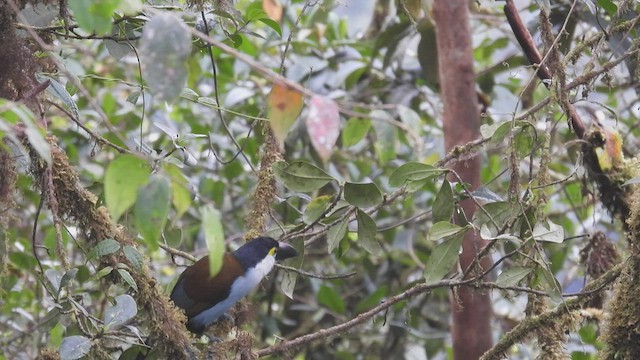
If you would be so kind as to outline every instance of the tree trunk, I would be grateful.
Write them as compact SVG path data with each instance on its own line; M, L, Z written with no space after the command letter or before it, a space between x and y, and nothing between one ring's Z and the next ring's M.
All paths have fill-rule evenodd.
M441 94L444 105L444 134L446 151L480 137L479 127L480 114L475 87L475 77L473 67L473 51L469 21L468 0L436 0L433 7L436 28ZM492 336L490 323L492 311L488 293L468 288L460 288L451 296L452 316L452 335L454 360L470 360L477 359L492 346ZM465 182L470 184L473 189L478 188L480 181L480 158L475 156L470 159L456 163L453 168ZM464 270L471 264L477 253L486 243L477 234L468 231L463 243L463 251L460 257L461 266ZM466 200L461 203L467 218L471 219L476 209L472 201ZM482 269L487 269L491 264L490 257L485 257L481 262Z

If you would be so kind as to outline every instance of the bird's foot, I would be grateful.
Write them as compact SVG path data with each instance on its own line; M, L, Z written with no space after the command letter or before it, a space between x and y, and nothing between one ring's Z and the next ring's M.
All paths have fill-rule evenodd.
M225 313L217 320L220 322L224 321L228 321L232 323L232 325L235 325L235 318L228 314L229 313Z

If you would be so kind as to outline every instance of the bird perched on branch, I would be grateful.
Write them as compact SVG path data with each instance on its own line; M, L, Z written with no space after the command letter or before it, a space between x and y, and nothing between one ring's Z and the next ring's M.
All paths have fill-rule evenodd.
M221 317L242 298L257 286L261 281L273 268L276 260L282 260L296 256L297 252L291 245L277 241L269 237L259 237L249 241L234 252L225 253L221 270L217 275L211 277L209 271L209 256L204 257L188 268L181 274L171 294L171 298L178 308L183 309L188 319L187 327L192 333L201 334L209 326Z

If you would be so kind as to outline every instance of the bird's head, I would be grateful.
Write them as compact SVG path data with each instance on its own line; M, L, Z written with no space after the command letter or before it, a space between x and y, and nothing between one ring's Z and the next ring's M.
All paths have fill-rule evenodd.
M291 245L281 242L279 242L269 237L258 237L246 243L233 253L243 267L245 269L254 268L261 262L266 259L270 262L273 260L284 260L296 256L297 252Z

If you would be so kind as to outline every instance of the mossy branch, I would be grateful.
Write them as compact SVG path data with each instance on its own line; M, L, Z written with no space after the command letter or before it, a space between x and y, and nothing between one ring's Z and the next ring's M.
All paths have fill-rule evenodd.
M48 141L51 148L53 163L49 169L33 150L31 154L33 175L37 182L50 171L51 180L57 201L57 212L61 218L74 222L83 233L82 237L91 246L109 237L124 245L136 246L136 242L124 229L113 222L106 208L97 205L97 196L80 186L78 172L71 166L65 153L58 145L55 137L49 137ZM191 340L183 324L185 320L184 315L173 306L156 281L149 273L148 268L145 263L139 270L129 262L124 255L113 255L100 257L101 265L114 267L118 264L126 264L138 287L135 296L139 311L148 314L142 318L152 319L149 323L150 338L172 359L191 359L196 355L191 346Z
M482 356L480 360L492 360L505 358L508 351L513 345L521 342L531 334L542 327L551 323L556 324L561 323L562 318L583 307L598 291L603 289L618 278L625 267L628 263L624 262L615 266L585 287L586 296L569 299L560 304L554 309L539 315L528 318L524 320L510 331L504 335L496 345Z

